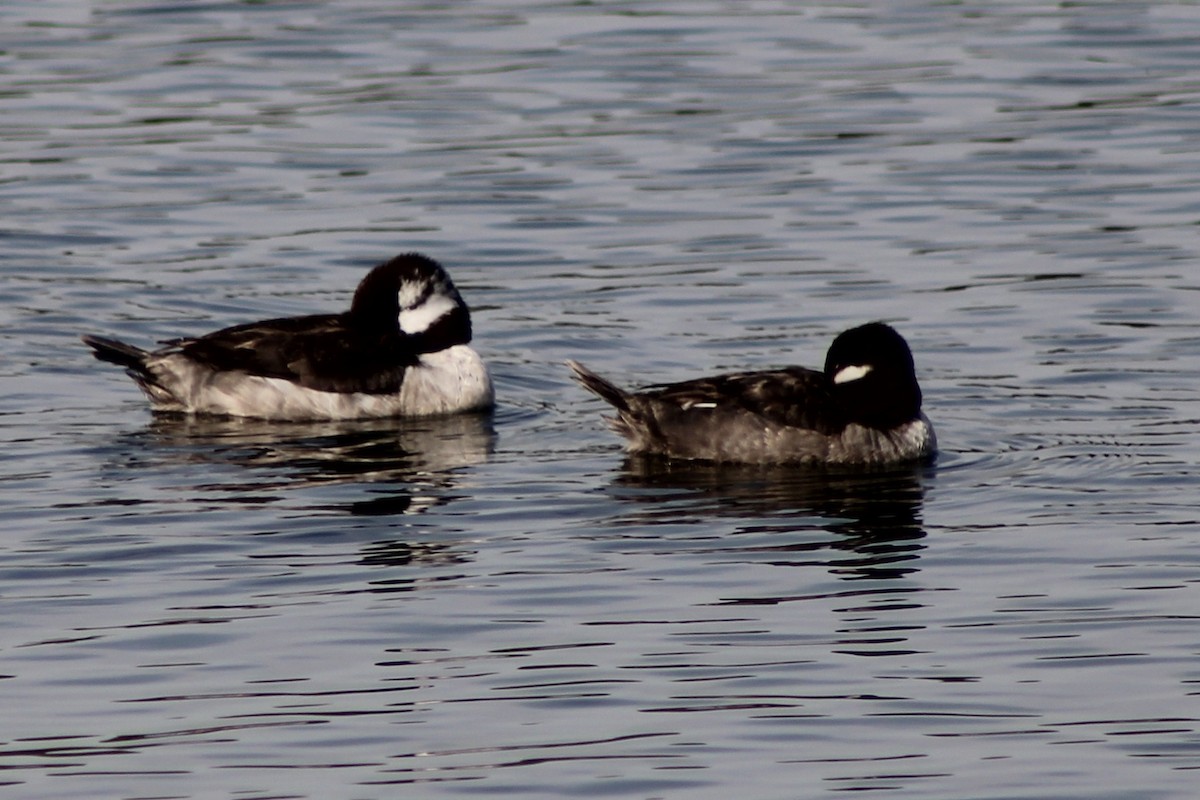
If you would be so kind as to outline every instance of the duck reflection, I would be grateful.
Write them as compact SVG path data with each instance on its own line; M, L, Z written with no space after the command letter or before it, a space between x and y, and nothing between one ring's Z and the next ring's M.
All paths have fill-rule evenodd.
M142 435L152 438L159 455L175 463L207 467L205 481L194 488L210 497L224 493L231 500L265 503L283 498L286 489L370 485L370 496L322 493L336 500L306 506L313 511L338 511L361 516L372 516L416 513L452 499L449 491L460 481L464 469L486 462L494 448L495 432L489 415L469 415L416 419L367 420L294 424L251 420L157 415ZM221 466L234 465L253 471L253 480L221 481Z
M639 516L639 522L662 522L683 517L742 518L738 532L785 536L797 532L826 531L837 535L755 547L755 551L772 553L773 563L814 563L814 558L791 562L803 553L824 552L823 563L833 573L847 579L889 579L912 573L923 544L922 510L926 484L933 477L931 464L872 470L807 470L792 468L674 461L653 457L628 457L613 490L623 500L655 509ZM830 549L848 554L829 558Z

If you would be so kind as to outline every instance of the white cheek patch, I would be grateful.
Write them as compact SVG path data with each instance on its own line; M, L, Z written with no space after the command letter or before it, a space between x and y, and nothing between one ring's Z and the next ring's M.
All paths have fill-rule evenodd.
M849 365L836 372L832 379L834 384L842 384L862 379L873 370L871 365Z
M427 283L423 281L402 281L398 291L398 298L399 306L403 309L414 305L427 290Z
M398 319L401 330L408 334L417 334L427 331L433 323L456 308L457 304L453 299L445 295L435 294L427 298L424 302L412 309L401 310Z

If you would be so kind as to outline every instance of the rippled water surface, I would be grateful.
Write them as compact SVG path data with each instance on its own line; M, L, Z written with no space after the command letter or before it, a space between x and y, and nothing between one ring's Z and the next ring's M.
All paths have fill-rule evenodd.
M21 798L547 797L798 798L848 793L917 798L1193 798L1200 773L1200 88L1200 9L1191 3L492 2L100 2L40 0L0 8L0 373L3 377L0 471L0 785ZM443 260L474 309L478 347L492 365L501 403L493 418L300 426L154 418L121 371L93 361L76 337L94 331L145 343L260 318L340 309L369 265L409 249ZM626 462L593 401L565 378L569 357L631 385L782 363L818 364L836 332L869 319L889 319L908 337L944 452L933 467L863 475Z

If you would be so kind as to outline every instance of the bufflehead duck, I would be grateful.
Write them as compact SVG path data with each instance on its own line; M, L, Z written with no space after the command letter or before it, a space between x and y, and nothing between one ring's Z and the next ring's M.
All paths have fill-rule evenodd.
M348 312L275 319L230 327L199 337L167 341L164 348L148 351L110 338L83 335L97 359L123 366L149 399L153 410L280 420L336 420L401 416L426 416L491 409L494 389L484 362L471 347L470 313L447 274L438 263L417 253L398 256L372 269L357 287Z
M722 375L628 392L575 362L568 362L577 382L617 409L617 416L608 420L612 429L627 439L627 451L682 459L767 464L885 465L928 458L936 452L936 439L931 424L921 411L922 394L916 379L911 351L902 336L885 323L873 322L841 333L829 348L823 372L797 367Z

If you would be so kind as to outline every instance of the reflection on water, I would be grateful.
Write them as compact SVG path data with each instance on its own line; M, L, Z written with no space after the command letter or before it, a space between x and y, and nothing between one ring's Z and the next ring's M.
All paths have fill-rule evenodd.
M368 420L294 424L252 420L166 415L156 415L146 430L129 436L123 451L129 456L159 458L166 469L195 464L198 475L210 476L207 467L232 465L247 470L241 480L217 484L206 481L193 486L196 493L229 492L243 499L259 497L263 503L281 497L281 493L317 486L345 485L370 488L374 496L336 506L313 506L314 510L338 510L357 515L381 515L420 512L447 500L461 470L485 463L493 450L496 436L490 415L472 414L422 419Z
M370 568L451 567L469 562L474 556L449 525L433 528L413 521L426 513L454 502L473 469L489 461L497 436L490 415L476 414L420 419L364 420L293 424L242 419L156 414L143 429L119 436L106 449L106 479L122 490L128 475L161 476L156 498L117 499L112 503L147 506L143 513L153 515L159 503L180 530L196 529L201 540L206 528L221 527L220 519L233 513L253 525L252 532L279 540L282 546L252 557L288 569L311 570L328 557L310 552L311 542L335 543L346 538L359 551L355 563ZM429 582L425 577L403 570L399 577L367 576L367 592L409 591ZM281 516L274 522L255 523L257 511L270 506ZM335 520L345 515L361 521L343 525ZM458 579L459 571L440 575L436 580Z
M684 515L702 522L705 517L723 517L754 520L739 526L738 533L774 534L782 539L794 531L835 533L831 539L755 546L755 551L779 553L773 563L784 564L801 553L831 549L849 552L850 557L826 559L831 573L850 579L901 577L916 570L915 560L923 546L919 543L926 535L921 518L926 485L935 476L932 464L875 470L810 470L781 467L670 461L654 457L636 456L628 458L612 492L619 500L644 506L629 522L656 524Z

